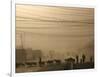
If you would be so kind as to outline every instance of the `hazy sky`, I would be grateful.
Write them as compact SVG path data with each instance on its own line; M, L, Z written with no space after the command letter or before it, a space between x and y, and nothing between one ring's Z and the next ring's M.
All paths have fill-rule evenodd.
M22 44L24 48L41 49L47 56L50 49L51 51L53 50L58 53L60 53L56 56L59 58L65 58L66 55L72 55L81 54L83 53L90 56L91 55L93 55L93 51L94 33L94 15L94 9L90 8L82 8L64 7L55 7L41 6L23 5L16 5L16 47L18 48L22 46Z

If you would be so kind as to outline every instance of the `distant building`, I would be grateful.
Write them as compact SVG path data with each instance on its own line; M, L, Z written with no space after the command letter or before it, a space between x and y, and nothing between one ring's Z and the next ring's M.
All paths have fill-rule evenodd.
M41 55L41 50L37 50L27 49L16 49L16 61L17 65L19 63L21 63L19 64L24 63L28 65L33 65L31 64L35 65L33 64L38 65L39 64L39 60L40 60L42 53Z
M27 55L26 58L27 59L26 62L32 62L30 63L34 62L38 63L41 56L41 50L37 50L27 49L26 52Z
M47 63L49 65L53 64L55 62L52 60L48 60Z
M73 69L73 64L75 63L75 59L70 57L71 58L65 59L65 61L67 64L68 66L69 64L69 69Z
M24 49L16 49L16 64L25 64L26 60L26 50Z
M61 64L61 60L56 59L54 60L55 64Z
M70 58L65 59L66 63L75 63L75 59L70 57Z

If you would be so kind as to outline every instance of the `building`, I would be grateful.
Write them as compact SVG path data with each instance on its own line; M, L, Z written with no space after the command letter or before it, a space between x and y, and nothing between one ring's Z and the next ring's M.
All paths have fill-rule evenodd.
M70 67L67 69L73 69L74 63L75 63L75 59L71 57L66 59L65 58L65 62L66 62L68 67Z
M26 63L26 50L24 49L16 49L16 66L23 65Z
M27 49L16 49L16 65L39 65L39 61L41 57L42 53L41 54L41 50L37 50Z
M26 52L27 56L26 57L26 63L29 64L34 64L32 65L36 64L34 65L39 65L40 57L41 59L42 55L41 50L37 50L27 49Z
M75 63L75 59L70 57L70 58L65 59L66 63Z

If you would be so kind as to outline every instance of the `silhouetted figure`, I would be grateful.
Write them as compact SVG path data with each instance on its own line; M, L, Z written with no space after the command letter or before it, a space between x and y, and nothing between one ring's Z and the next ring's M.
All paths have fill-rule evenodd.
M79 61L79 57L80 56L76 55L76 62L78 65Z
M84 63L86 58L86 57L83 53L82 58L82 63Z
M82 59L80 59L80 64L82 64Z
M91 55L90 59L90 63L93 63L93 59Z
M39 57L39 65L41 68L41 57Z

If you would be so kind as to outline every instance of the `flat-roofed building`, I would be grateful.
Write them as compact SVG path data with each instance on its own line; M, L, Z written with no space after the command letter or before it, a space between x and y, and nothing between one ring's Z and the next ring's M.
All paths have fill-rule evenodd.
M39 59L40 61L41 55L42 55L41 50L37 50L27 49L26 52L27 56L26 57L26 63L32 63L38 65L39 63Z
M25 49L16 49L16 63L19 64L25 64L26 60L26 54L27 56L26 51Z

